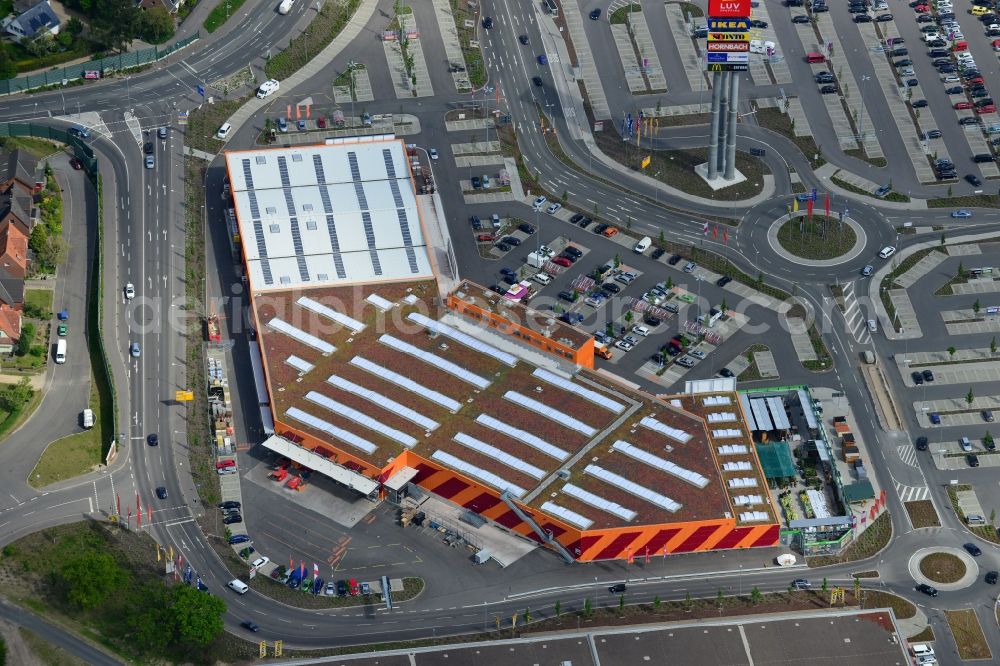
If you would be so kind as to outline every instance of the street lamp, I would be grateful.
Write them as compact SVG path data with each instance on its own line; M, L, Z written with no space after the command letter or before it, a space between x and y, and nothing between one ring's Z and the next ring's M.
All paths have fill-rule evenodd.
M654 199L656 204L658 204L658 184L654 182ZM657 179L661 172L657 171L653 176L654 180Z

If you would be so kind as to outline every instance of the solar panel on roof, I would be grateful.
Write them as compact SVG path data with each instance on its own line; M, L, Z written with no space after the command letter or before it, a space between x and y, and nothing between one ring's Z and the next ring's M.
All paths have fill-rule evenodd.
M477 467L441 450L436 450L430 458L437 460L455 470L477 479L501 490L505 490L516 497L523 497L527 491L495 474Z
M581 397L591 402L607 409L615 413L619 413L625 409L625 405L612 400L600 393L583 387L556 374L541 368L536 368L532 374L540 379Z
M623 506L599 496L575 485L567 482L562 488L562 492L586 504L612 514L620 518L625 521L631 521L637 516L637 512L630 510Z
M415 357L437 368L455 376L481 389L487 388L491 382L468 371L456 364L441 358L432 353L427 352L388 334L384 334L378 338L380 342L392 348Z
M298 305L327 318L346 327L357 333L364 329L365 325L361 322L349 316L334 310L308 297L302 296L296 302Z
M517 428L486 414L480 414L475 421L486 427L491 428L520 441L559 461L563 461L569 457L569 453L551 444L531 433Z
M482 353L510 366L514 366L518 359L511 354L502 351L488 344L454 328L419 313L414 312L409 314L407 318L439 334L449 338L475 351Z
M660 507L670 512L675 512L681 509L682 505L667 496L640 485L624 477L609 471L597 465L590 464L585 467L584 472L637 497Z
M333 345L292 325L279 318L275 317L270 320L267 325L275 330L285 334L308 346L312 347L320 351L324 354L332 354L336 349Z
M457 412L462 405L458 402L445 395L424 386L406 377L361 357L355 356L350 363L404 389L412 392L453 412Z
M315 391L310 391L305 395L306 399L344 417L399 443L408 448L412 448L418 443L417 439L397 429L392 428L365 414Z
M647 416L640 421L640 425L664 435L681 443L686 443L692 436L684 431L670 426L659 421L651 417Z
M556 504L550 501L545 501L540 508L547 513L558 517L571 524L585 530L589 528L593 523L593 521L577 513Z
M298 370L302 373L306 373L315 367L313 364L295 355L290 355L286 360L287 363Z
M597 433L597 429L529 397L514 391L508 391L504 394L504 398L554 421L568 428L584 434L588 437L592 437Z
M612 448L630 457L685 481L699 488L704 488L708 483L708 479L699 473L691 471L643 450L623 440L618 440L613 444Z
M382 408L394 413L415 423L425 430L433 430L438 427L439 423L386 396L366 388L347 379L336 375L331 375L326 381L334 387L363 398Z
M459 431L454 435L453 439L460 444L479 453L495 459L513 469L524 473L536 479L540 479L545 475L546 471L527 463L493 446Z
M340 279L346 278L346 272L340 250L338 237L335 225L332 202L329 192L329 188L326 184L326 177L320 154L313 154L313 164L317 185L324 211L336 271Z
M289 417L301 422L315 429L326 433L370 455L377 450L377 446L369 441L310 414L296 407L291 407L285 412Z

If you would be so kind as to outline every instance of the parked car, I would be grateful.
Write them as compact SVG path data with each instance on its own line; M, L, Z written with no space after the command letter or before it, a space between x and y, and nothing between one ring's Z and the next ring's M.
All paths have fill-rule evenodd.
M934 381L934 373L929 369L925 369L927 370L922 371L922 376L924 380L929 383Z

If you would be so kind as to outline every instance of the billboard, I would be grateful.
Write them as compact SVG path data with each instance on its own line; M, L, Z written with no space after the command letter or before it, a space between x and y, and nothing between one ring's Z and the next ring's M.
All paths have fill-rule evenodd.
M711 52L706 54L706 59L709 64L716 63L748 63L749 59L749 55L747 52L741 53L731 53L725 52L721 53L717 52Z
M746 32L710 32L708 35L708 41L750 41L750 34Z
M708 16L716 18L746 18L750 16L751 12L751 4L750 0L709 0L708 5Z
M750 27L748 18L727 19L728 18L707 17L707 26L709 31L740 31L744 32L749 31Z
M742 52L749 52L749 48L750 44L747 40L742 42L707 42L707 52L727 52L731 53Z
M744 72L748 71L748 62L737 63L729 62L724 63L720 62L715 62L707 64L706 71L711 72Z

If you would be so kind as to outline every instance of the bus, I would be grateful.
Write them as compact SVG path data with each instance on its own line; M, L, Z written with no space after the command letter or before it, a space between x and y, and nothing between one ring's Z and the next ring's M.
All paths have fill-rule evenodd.
M58 364L63 364L66 362L67 344L65 339L58 340L55 355L55 362Z

